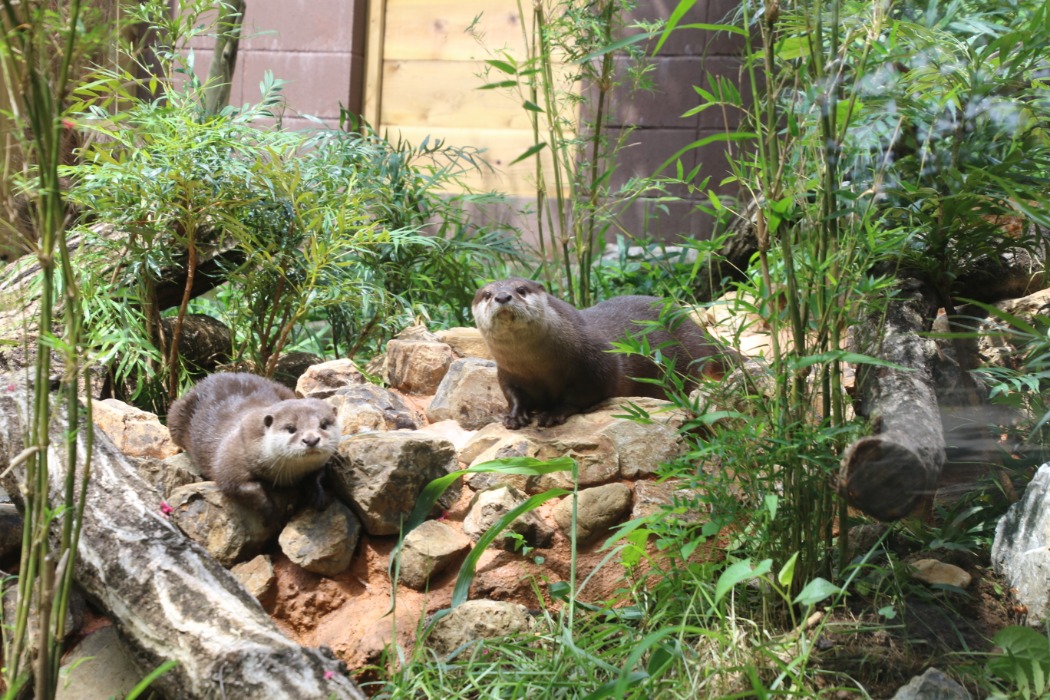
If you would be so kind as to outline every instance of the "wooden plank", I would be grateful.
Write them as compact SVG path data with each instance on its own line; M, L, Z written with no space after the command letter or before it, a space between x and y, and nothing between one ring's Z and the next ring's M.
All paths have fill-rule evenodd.
M525 56L525 46L516 0L387 0L387 23L385 60L417 59L435 59L459 61L493 58L500 50L507 49L517 56ZM525 11L529 13L532 3L526 0L522 2Z
M444 126L464 128L513 129L531 130L530 113L522 106L523 98L515 89L480 90L486 79L478 75L480 68L478 62L458 61L428 61L386 61L383 67L383 101L380 119L383 124L413 124L421 126Z
M396 140L399 135L412 144L418 144L428 137L431 143L438 139L444 139L447 144L463 147L470 146L486 149L482 156L493 168L467 172L461 179L466 188L477 191L496 190L513 196L534 196L536 191L535 184L535 156L511 165L510 163L533 145L532 134L519 130L491 129L469 129L446 127L436 129L408 124L410 125L386 125L384 130L389 132L389 139ZM546 179L553 190L553 169L548 153L542 159ZM461 191L453 187L444 191Z
M377 129L380 127L380 115L382 106L383 86L383 65L386 28L387 0L367 0L368 23L365 50L366 57L364 83L364 92L362 104L362 115L367 122Z

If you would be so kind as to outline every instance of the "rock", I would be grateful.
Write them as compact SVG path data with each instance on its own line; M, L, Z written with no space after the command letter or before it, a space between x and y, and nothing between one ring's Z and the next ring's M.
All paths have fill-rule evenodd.
M675 461L685 450L685 445L678 437L678 430L685 422L688 416L685 411L677 408L672 411L651 414L652 422L646 423L628 419L612 419L605 427L599 428L597 434L608 437L618 457L620 478L633 479L654 474L660 464Z
M534 628L534 623L526 608L520 604L487 600L466 601L450 611L435 622L424 643L440 657L446 657L471 642L530 631Z
M179 453L162 460L150 458L144 459L136 464L136 469L141 476L156 489L157 493L168 499L175 488L202 481L203 477L190 459L187 453Z
M434 341L425 341L393 339L387 343L386 379L391 387L409 394L424 395L433 395L456 358L451 348L447 344Z
M350 435L364 432L406 429L414 430L420 427L424 421L398 395L384 388L373 384L367 383L340 389L328 400L336 409L338 422L343 435Z
M323 358L313 353L299 351L283 352L278 358L272 373L272 379L294 391L297 389L298 382L301 377L309 368L322 362Z
M316 363L306 368L296 383L294 388L298 396L325 399L333 395L340 389L356 386L366 383L365 377L351 359L338 359L332 361Z
M168 502L172 509L171 520L187 536L207 549L210 554L224 566L228 567L239 561L255 556L280 530L281 524L265 517L261 514L224 495L214 482L206 481L176 488L172 493Z
M496 442L483 452L477 455L471 463L470 467L498 459L520 457L534 457L539 451L539 445L529 435L524 435L519 432L510 432L507 436ZM507 485L511 486L522 491L526 490L529 477L521 474L510 474L498 472L477 472L466 475L465 482L475 492Z
M9 558L13 558L21 549L23 533L23 518L14 505L9 502L0 502L0 564Z
M682 489L679 480L668 480L663 482L647 481L639 481L634 484L633 504L630 519L638 519L658 514L665 521L671 519L683 523L695 523L701 521L702 513L688 505L700 492L690 489Z
M229 570L248 591L254 597L261 602L270 598L275 592L276 579L272 562L268 556L260 554L249 560L235 565Z
M465 430L459 423L453 420L443 420L437 422L431 423L419 429L420 432L442 439L449 441L457 450L461 450L464 446L470 442L476 433L476 431Z
M452 527L440 521L428 520L414 529L405 537L401 551L398 575L400 582L414 589L423 590L431 577L444 571L470 549L471 545L470 539Z
M969 573L957 566L941 562L935 559L921 559L910 563L915 568L912 577L930 585L949 585L964 589L970 585L972 577Z
M282 551L290 560L308 571L325 576L334 576L346 570L350 565L361 531L361 523L348 508L334 499L324 511L308 509L295 516L283 529L278 540Z
M476 542L485 533L502 517L525 501L527 497L513 486L503 486L480 492L475 495L468 512L462 523L464 533ZM519 534L530 547L549 547L553 538L553 530L533 511L524 513L509 524L502 532ZM507 548L513 548L514 538L505 534L494 541Z
M582 543L587 543L616 523L620 522L630 509L632 494L629 487L621 483L614 483L581 490L578 494L576 532L577 540ZM567 534L571 534L572 518L572 496L567 496L555 505L551 515L561 530Z
M86 700L94 698L124 698L151 669L143 669L136 664L133 656L120 638L114 626L108 625L87 636L63 658L60 680L55 696L56 700Z
M507 408L507 402L498 385L495 362L476 358L454 360L439 385L426 411L428 419L433 422L450 419L458 421L466 430L477 430L490 423L500 421Z
M982 364L1003 367L1011 367L1018 358L1017 336L1006 322L992 314L979 324L977 341L978 351ZM1050 316L1050 289L1045 289L1027 296L995 303L996 307L1007 314L1019 317L1030 324L1036 316Z
M439 340L437 335L428 330L424 324L415 324L405 328L397 334L396 339L405 341L422 342L436 342Z
M1003 576L1015 591L1017 601L1028 609L1028 625L1039 626L1050 617L1050 462L1040 467L1026 489L1020 501L1012 505L997 525L992 550L991 561L994 569Z
M352 507L370 535L389 535L398 533L403 519L410 514L423 487L432 480L445 475L457 466L455 448L447 441L416 432L391 432L387 433L367 433L344 438L337 451L342 460L333 460L329 467L330 479L336 495ZM439 503L447 507L458 498L459 490L452 486Z
M971 695L962 685L945 675L942 671L931 667L920 676L915 677L897 691L891 700L971 700Z
M148 457L163 459L178 452L178 447L172 442L166 427L162 425L156 415L136 408L116 399L107 399L92 402L92 414L95 425L104 432L121 452L130 457Z
M461 358L472 357L490 360L494 359L480 331L474 327L457 327L436 332L436 338L441 342L448 344L456 355Z
M605 483L617 478L619 471L619 457L615 446L608 436L597 434L592 430L589 416L571 416L558 432L549 436L540 445L535 457L546 461L568 455L577 462L578 483L582 488ZM573 489L572 471L562 471L529 478L526 491L532 495L553 488Z
M477 461L480 454L484 452L498 442L508 437L522 435L521 431L510 431L500 423L490 423L475 433L472 437L460 450L459 458L463 463L471 464Z

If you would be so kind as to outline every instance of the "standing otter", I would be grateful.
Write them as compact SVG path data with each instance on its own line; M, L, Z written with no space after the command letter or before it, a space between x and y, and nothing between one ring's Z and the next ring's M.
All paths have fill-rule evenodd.
M614 342L622 342L628 335L645 336L651 347L674 359L675 371L688 377L697 374L697 368L690 369L690 363L727 352L716 347L704 330L682 314L664 312L667 301L652 296L620 296L581 310L548 294L541 283L515 278L491 282L478 290L471 305L474 318L496 361L498 381L510 407L503 423L509 430L525 427L536 413L538 426L547 427L562 424L569 417L611 397L630 396L667 397L661 386L638 379L660 379L660 368L649 358L632 354L610 354ZM718 368L725 371L725 362L718 362Z
M266 513L274 510L264 486L285 486L295 483L308 474L317 472L318 496L323 500L320 484L321 470L336 449L339 437L334 408L326 402L312 398L300 399L287 387L250 373L221 373L208 376L172 404L168 414L168 425L173 441L188 452L191 459L205 477L216 481L222 492Z

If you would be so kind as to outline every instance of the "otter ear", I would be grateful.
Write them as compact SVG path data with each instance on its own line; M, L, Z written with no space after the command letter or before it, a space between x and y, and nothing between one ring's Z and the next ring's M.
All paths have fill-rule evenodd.
M266 414L263 419L264 427L266 428L270 428L274 422L274 414Z

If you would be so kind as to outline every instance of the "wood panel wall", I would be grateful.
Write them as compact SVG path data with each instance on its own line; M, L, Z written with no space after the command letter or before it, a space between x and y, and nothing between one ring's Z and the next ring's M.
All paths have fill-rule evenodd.
M486 59L498 59L504 50L523 60L527 53L516 0L371 0L369 10L364 107L364 117L382 133L399 134L416 145L426 137L443 139L451 145L480 147L493 170L471 173L463 178L465 185L476 190L498 190L511 195L535 195L535 158L510 164L536 142L521 97L506 89L480 90L483 84L509 77L494 70L487 78L483 74ZM550 159L543 161L550 177Z

